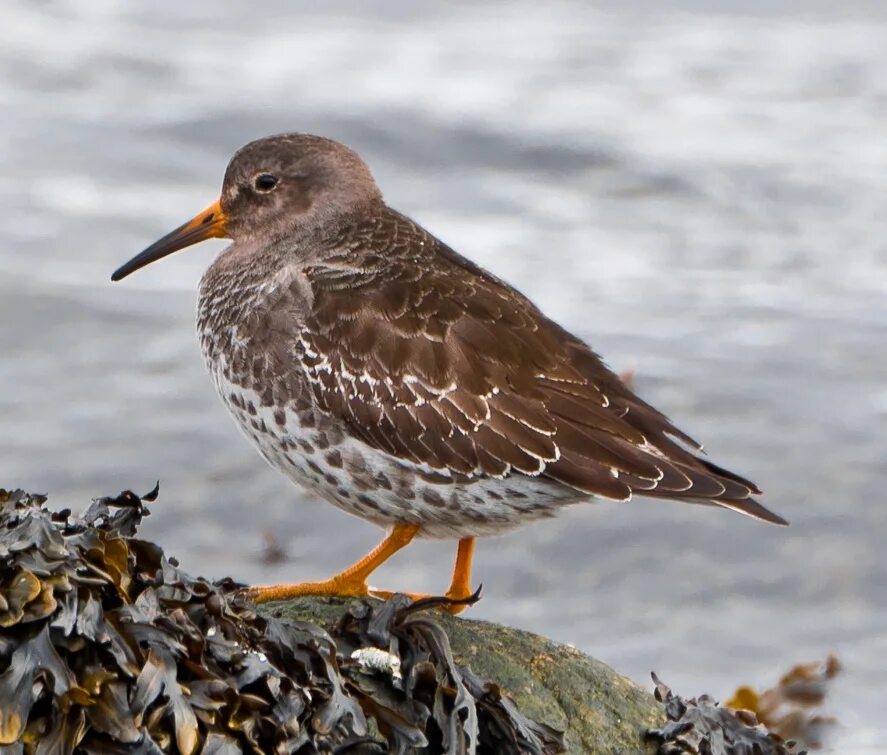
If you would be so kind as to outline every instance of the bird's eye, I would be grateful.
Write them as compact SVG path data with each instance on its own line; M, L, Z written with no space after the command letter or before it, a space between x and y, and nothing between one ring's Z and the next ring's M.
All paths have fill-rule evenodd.
M265 193L269 192L275 188L278 183L278 178L272 174L266 173L261 173L254 180L254 186L257 191Z

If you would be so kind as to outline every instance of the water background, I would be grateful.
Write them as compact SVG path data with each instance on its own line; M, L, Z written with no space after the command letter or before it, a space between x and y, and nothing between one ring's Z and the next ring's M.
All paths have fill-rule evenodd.
M724 699L738 683L770 684L792 663L837 654L847 667L828 706L842 723L834 738L841 753L885 752L887 655L887 128L887 6L881 3L648 2L326 3L181 3L6 0L0 20L0 484L48 492L57 506L84 506L93 495L163 486L142 534L160 542L192 572L260 581L326 577L368 550L380 532L294 489L249 449L217 400L200 360L193 327L196 281L223 242L210 242L111 286L109 273L134 253L214 200L228 156L242 143L270 133L297 129L331 136L354 146L369 161L390 203L534 298L545 311L591 342L616 369L636 369L636 389L706 444L712 458L760 482L769 505L792 521L790 529L769 527L728 512L649 501L576 507L555 519L479 545L475 574L486 594L471 616L513 624L576 644L647 686L651 669L685 695L709 692ZM447 583L453 547L420 542L385 567L374 581L382 586L440 591ZM260 560L264 531L273 532L289 560L270 566Z

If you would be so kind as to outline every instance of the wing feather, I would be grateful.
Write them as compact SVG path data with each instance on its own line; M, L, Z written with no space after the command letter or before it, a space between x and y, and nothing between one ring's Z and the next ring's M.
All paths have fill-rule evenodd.
M589 347L545 317L525 297L460 256L401 215L387 210L371 228L361 228L347 254L334 255L306 270L314 298L300 338L304 344L302 364L320 406L346 423L356 437L380 450L433 470L475 478L517 475L541 476L589 495L624 501L634 493L724 506L766 521L784 522L750 497L760 492L753 483L696 455L698 444L625 386ZM375 252L361 253L361 244Z

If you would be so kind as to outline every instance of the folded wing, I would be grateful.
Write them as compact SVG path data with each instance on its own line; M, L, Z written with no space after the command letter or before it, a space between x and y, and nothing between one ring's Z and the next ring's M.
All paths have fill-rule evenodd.
M333 257L307 271L314 296L312 311L297 348L320 406L344 421L356 437L427 471L466 479L515 475L545 476L588 495L626 501L635 493L727 507L768 522L786 523L751 497L760 492L753 483L697 456L700 446L627 388L589 347L545 317L525 297L446 247L403 216L392 212L375 227L361 229L353 242L370 245L388 238L388 248L353 269L347 256Z

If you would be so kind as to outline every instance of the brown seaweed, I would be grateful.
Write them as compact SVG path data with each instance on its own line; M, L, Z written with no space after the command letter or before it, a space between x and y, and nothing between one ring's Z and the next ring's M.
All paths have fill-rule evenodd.
M656 699L664 704L668 722L665 726L648 732L648 737L659 742L658 755L805 755L804 751L796 751L794 742L787 742L761 725L752 711L738 710L719 706L715 700L707 695L686 699L674 694L654 673L652 677L656 687L654 692Z
M231 579L215 583L189 576L155 544L134 537L156 489L142 498L128 491L115 498L97 498L81 517L46 510L44 497L0 489L0 744L10 753L162 753L233 755L237 753L347 753L466 752L540 755L564 751L561 734L522 715L502 691L454 661L446 634L427 611L446 599L412 602L400 595L381 605L356 600L332 635L316 625L259 615ZM386 674L386 658L398 671Z
M822 747L824 731L836 724L834 718L817 713L814 709L823 703L830 683L841 671L840 662L833 656L829 656L823 663L817 662L798 664L781 677L776 685L759 693L749 686L739 687L725 704L731 708L751 710L767 729L778 734L784 738L797 740L812 748Z

